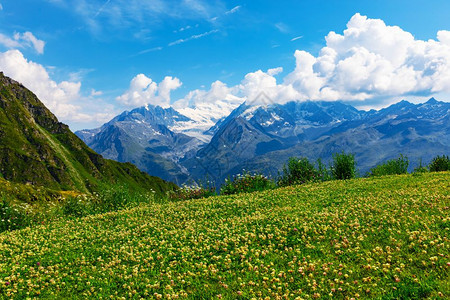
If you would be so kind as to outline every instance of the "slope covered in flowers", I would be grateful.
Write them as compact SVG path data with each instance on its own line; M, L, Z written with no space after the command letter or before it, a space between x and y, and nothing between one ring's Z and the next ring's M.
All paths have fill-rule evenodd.
M264 192L143 206L129 210L52 223L0 234L0 298L54 297L65 298L159 298L204 298L244 299L347 298L387 298L448 297L450 277L449 239L450 173L431 173L415 176L411 175L329 182L289 187Z

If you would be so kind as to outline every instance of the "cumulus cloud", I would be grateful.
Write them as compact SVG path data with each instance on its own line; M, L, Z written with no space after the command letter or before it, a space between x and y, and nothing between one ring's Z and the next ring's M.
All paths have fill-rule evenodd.
M440 30L436 38L427 41L415 39L413 35L397 26L388 26L382 20L369 18L356 13L347 24L347 28L341 33L330 32L325 38L326 43L316 56L306 51L298 50L294 53L296 63L294 69L278 82L277 77L283 72L283 68L273 68L266 71L259 70L247 74L238 85L230 87L219 81L214 82L209 89L198 89L190 92L183 98L175 102L171 105L185 115L205 125L213 125L215 121L229 114L232 110L245 101L250 104L263 105L270 103L285 103L291 101L320 100L332 101L337 100L350 101L366 108L369 103L372 107L378 107L411 95L429 96L442 92L450 92L450 31ZM182 84L171 77L165 85L165 80L159 85L141 73L133 79L127 92L117 99L128 105L136 106L148 103L165 106L170 106L170 91ZM294 41L302 37L295 37Z
M316 56L306 51L298 50L294 53L296 62L294 70L278 82L275 76L282 72L282 68L269 69L265 72L261 70L247 74L238 86L229 88L229 93L252 104L283 103L290 101L321 100L331 101L338 100L358 102L362 105L364 100L376 107L382 106L386 102L413 95L428 96L443 92L450 92L450 31L440 30L436 38L427 41L415 39L413 35L397 26L389 26L379 19L371 19L356 13L347 24L347 27L342 34L331 32L325 37L326 44ZM210 92L197 90L192 94L207 99Z
M274 69L270 69L266 72L259 70L255 72L247 74L239 86L240 92L249 104L260 105L270 104L267 102L280 103L284 103L299 99L300 97L299 93L295 90L291 84L278 84L275 75L282 72L282 68L276 68Z
M283 85L292 85L299 94L301 99L324 100L364 100L372 98L391 97L419 94L419 95L450 91L450 35L448 31L438 31L437 40L416 40L412 34L403 30L397 26L388 26L380 19L371 19L356 13L347 24L347 29L341 34L330 32L326 37L326 46L322 48L317 57L305 51L295 51L296 65L295 70L285 78Z
M58 83L50 79L49 75L45 68L41 65L27 60L19 50L10 50L0 54L0 69L8 76L20 82L36 94L39 99L53 112L59 117L67 118L80 108L73 104L80 97L79 93L81 85L81 82L73 82L63 81Z
M19 50L10 50L0 54L0 70L7 76L21 83L30 90L62 121L74 123L96 122L101 124L111 118L117 113L111 107L93 102L91 98L85 98L80 94L81 82L64 81L58 82L52 80L45 67L32 61L27 60ZM83 109L83 105L90 107ZM94 92L98 96L98 92Z
M268 70L267 73L268 75L273 76L277 75L282 72L283 72L283 68L281 67L276 67L278 68L273 68Z
M162 107L166 107L170 106L170 94L172 90L179 88L182 84L180 80L176 77L166 76L160 84L158 84L144 74L138 74L131 80L129 89L122 95L115 99L124 105L133 107L140 106L147 104L158 105Z
M382 20L369 18L356 13L350 20L342 34L331 32L325 37L326 44L316 56L306 51L298 50L294 53L296 63L294 69L279 82L275 76L283 72L282 67L248 73L238 86L230 87L219 81L214 82L209 90L196 90L191 92L184 98L176 102L174 106L187 115L194 118L214 120L226 115L234 108L244 101L251 104L285 103L291 101L320 100L332 101L336 100L351 101L365 107L370 103L374 107L380 107L390 101L413 95L430 96L437 93L450 91L450 31L439 31L436 38L427 41L415 39L413 35L397 26L388 26Z
M36 38L31 32L28 31L23 33L15 33L12 38L0 33L0 44L8 48L33 48L37 53L42 54L44 53L45 42Z

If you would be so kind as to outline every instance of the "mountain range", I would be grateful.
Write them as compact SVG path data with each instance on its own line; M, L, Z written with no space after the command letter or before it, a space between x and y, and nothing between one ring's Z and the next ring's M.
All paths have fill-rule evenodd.
M289 157L306 157L311 160L321 159L326 163L330 161L333 153L344 151L354 153L359 171L362 175L378 164L396 157L401 153L409 157L412 169L421 160L428 162L434 155L450 153L450 103L442 102L432 98L424 104L414 104L404 100L378 111L362 111L340 101L330 102L312 101L277 104L256 105L244 103L237 107L226 117L218 120L214 126L202 132L201 138L184 129L187 123L191 129L195 121L173 109L147 105L122 114L97 129L79 131L75 133L94 150L108 158L124 162L132 162L145 172L180 184L201 180L211 180L219 184L226 178L245 171L258 172L275 177Z
M32 92L19 83L5 76L0 71L0 178L13 182L45 187L56 190L75 190L81 192L94 192L113 184L127 185L131 189L142 191L148 191L152 190L158 193L164 193L177 187L173 184L149 175L129 163L122 163L106 159L92 150L70 130L68 126L59 121Z

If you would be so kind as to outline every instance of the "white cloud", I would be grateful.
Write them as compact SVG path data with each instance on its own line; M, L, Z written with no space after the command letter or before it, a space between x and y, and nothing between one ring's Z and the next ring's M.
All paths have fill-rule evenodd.
M98 17L98 16L106 7L111 1L112 0L106 0L102 6L98 9L94 16L95 18Z
M169 76L166 76L163 80L158 86L158 94L162 101L168 105L170 105L171 100L170 98L170 94L172 90L175 90L181 87L182 83L178 78Z
M273 68L268 70L267 73L268 75L273 76L280 74L282 71L283 73L283 68L281 67L276 67L278 68Z
M210 107L210 115L216 119L229 113L221 101L232 96L234 102L228 107L236 107L239 101L245 100L249 103L266 105L268 100L274 103L285 103L289 101L326 100L360 101L362 107L369 105L378 108L390 100L413 95L428 96L438 93L450 92L450 31L438 31L436 40L416 40L413 35L397 26L388 26L381 20L368 18L356 13L347 24L347 29L341 34L331 32L325 37L326 43L317 56L305 51L297 50L294 55L296 60L295 69L278 82L275 76L282 72L282 68L269 69L265 72L260 70L247 74L239 85L229 88L223 83L215 82L222 90L212 85L210 91L196 90L175 104L178 109L190 108L186 110L192 117L197 106L201 105ZM202 114L202 119L207 119L206 114ZM220 103L222 109L216 109Z
M73 82L63 81L58 83L50 79L49 75L45 68L41 65L27 60L19 50L10 50L0 54L0 69L4 72L6 76L10 77L18 81L35 93L38 98L54 113L59 117L68 118L78 111L79 107L73 104L76 100L80 98L79 92L81 86L81 82Z
M233 14L237 12L241 7L240 5L234 7L228 11L225 12L226 15L231 14Z
M37 53L42 54L44 53L45 42L36 38L31 32L28 31L23 33L15 33L12 38L0 33L0 44L8 48L34 48Z
M281 33L288 33L290 31L288 25L284 24L286 23L280 22L278 23L276 23L275 26Z
M163 47L159 46L160 47L155 47L144 50L137 53L136 56L139 55L145 54L150 52L159 51L163 49Z
M166 107L170 106L170 94L172 90L179 88L182 84L178 78L174 77L166 76L159 85L150 78L142 74L138 74L131 80L129 89L122 95L115 99L124 105L133 107L142 106L146 104L158 105L162 107Z
M304 37L302 36L298 36L293 38L289 41L295 41L300 39Z
M51 0L52 3L79 16L90 32L96 35L104 34L109 31L113 31L117 34L118 30L138 27L141 28L153 28L163 23L162 20L169 18L176 20L209 20L212 16L223 14L226 10L225 6L221 1L191 0L176 1L174 0L154 0L150 1L134 0L116 0L112 1L108 0L101 1L79 0Z
M266 72L259 70L255 72L247 74L239 87L242 94L248 103L257 105L270 104L266 102L281 103L285 103L290 101L299 99L299 93L289 84L277 84L277 80L274 76L283 70L280 68L276 68L274 69L270 69ZM263 92L264 97L260 97Z
M450 31L444 30L440 30L442 31L438 31L437 36L438 41L439 41L444 44L449 45L450 45Z
M5 35L0 33L0 44L8 48L18 48L23 46L16 40L9 37Z
M98 91L94 89L91 89L90 97L91 95L91 97L95 97L103 95L103 92L102 91Z
M0 70L7 76L21 83L27 88L31 90L44 104L49 109L63 122L77 123L93 122L98 125L110 119L117 113L112 107L94 100L90 97L86 98L80 94L81 84L80 82L65 81L57 82L51 79L49 74L46 69L41 65L32 61L27 60L19 50L10 50L0 54ZM99 96L99 92L93 91L93 96Z
M283 86L290 85L298 92L298 100L308 99L315 100L365 100L373 98L382 98L397 97L414 94L429 95L434 93L450 91L450 31L438 31L437 40L416 40L412 34L403 30L397 26L388 26L381 20L368 18L356 13L347 24L347 28L342 35L331 31L326 37L326 46L322 48L317 57L305 51L295 51L296 69L284 78Z
M180 39L175 41L168 44L168 46L172 46L187 42L188 41L201 38L212 34L215 33L219 32L220 31L216 29L214 30L210 30L212 31L205 32L201 34L193 35L185 39Z
M230 87L219 81L214 82L208 90L198 89L190 92L183 98L175 102L171 105L180 112L196 121L197 125L191 124L193 130L206 129L228 114L244 101L251 104L285 103L290 101L327 100L360 101L362 107L372 106L378 108L387 101L410 95L429 95L442 92L450 92L450 31L439 31L436 40L416 40L413 35L397 26L388 26L381 20L368 18L356 13L347 24L347 29L341 34L331 32L325 37L326 43L317 56L305 51L297 50L294 55L296 62L295 69L278 82L275 76L284 71L282 67L248 73L238 85ZM170 91L179 87L182 83L176 78L167 78L159 85L141 73L133 79L127 92L117 99L123 103L132 106L143 105L147 103L164 106L171 106ZM177 44L215 32L213 31L172 43ZM279 23L279 30L288 29ZM296 37L291 40L296 40L302 37Z
M43 54L44 52L45 42L36 38L31 32L26 32L21 35L18 35L19 39L21 39L26 43L30 43L33 47L39 54Z

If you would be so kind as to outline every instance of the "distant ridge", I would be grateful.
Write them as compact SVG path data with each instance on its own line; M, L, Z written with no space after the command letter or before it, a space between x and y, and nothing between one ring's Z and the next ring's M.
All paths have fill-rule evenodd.
M280 104L254 105L244 103L238 107L228 116L220 120L204 133L212 138L207 142L200 143L195 138L176 131L177 126L171 126L176 122L183 120L183 115L172 109L164 109L152 106L138 108L120 115L98 129L76 132L90 147L109 158L134 163L142 170L178 183L207 178L220 184L225 178L240 173L244 170L261 172L275 177L290 156L302 156L314 161L319 157L326 163L330 160L333 153L344 151L354 153L361 176L379 163L396 157L401 153L409 157L412 169L422 159L425 164L434 156L450 153L450 104L431 98L426 103L414 104L404 100L378 111L362 111L342 102L309 101Z
M82 192L96 191L106 185L118 183L126 185L130 188L137 190L152 190L161 193L174 188L174 184L166 182L159 178L150 176L129 163L120 163L106 159L92 150L70 130L68 126L60 122L56 118L35 95L21 84L7 77L0 71L0 177L13 182L33 184L59 190L76 190Z

